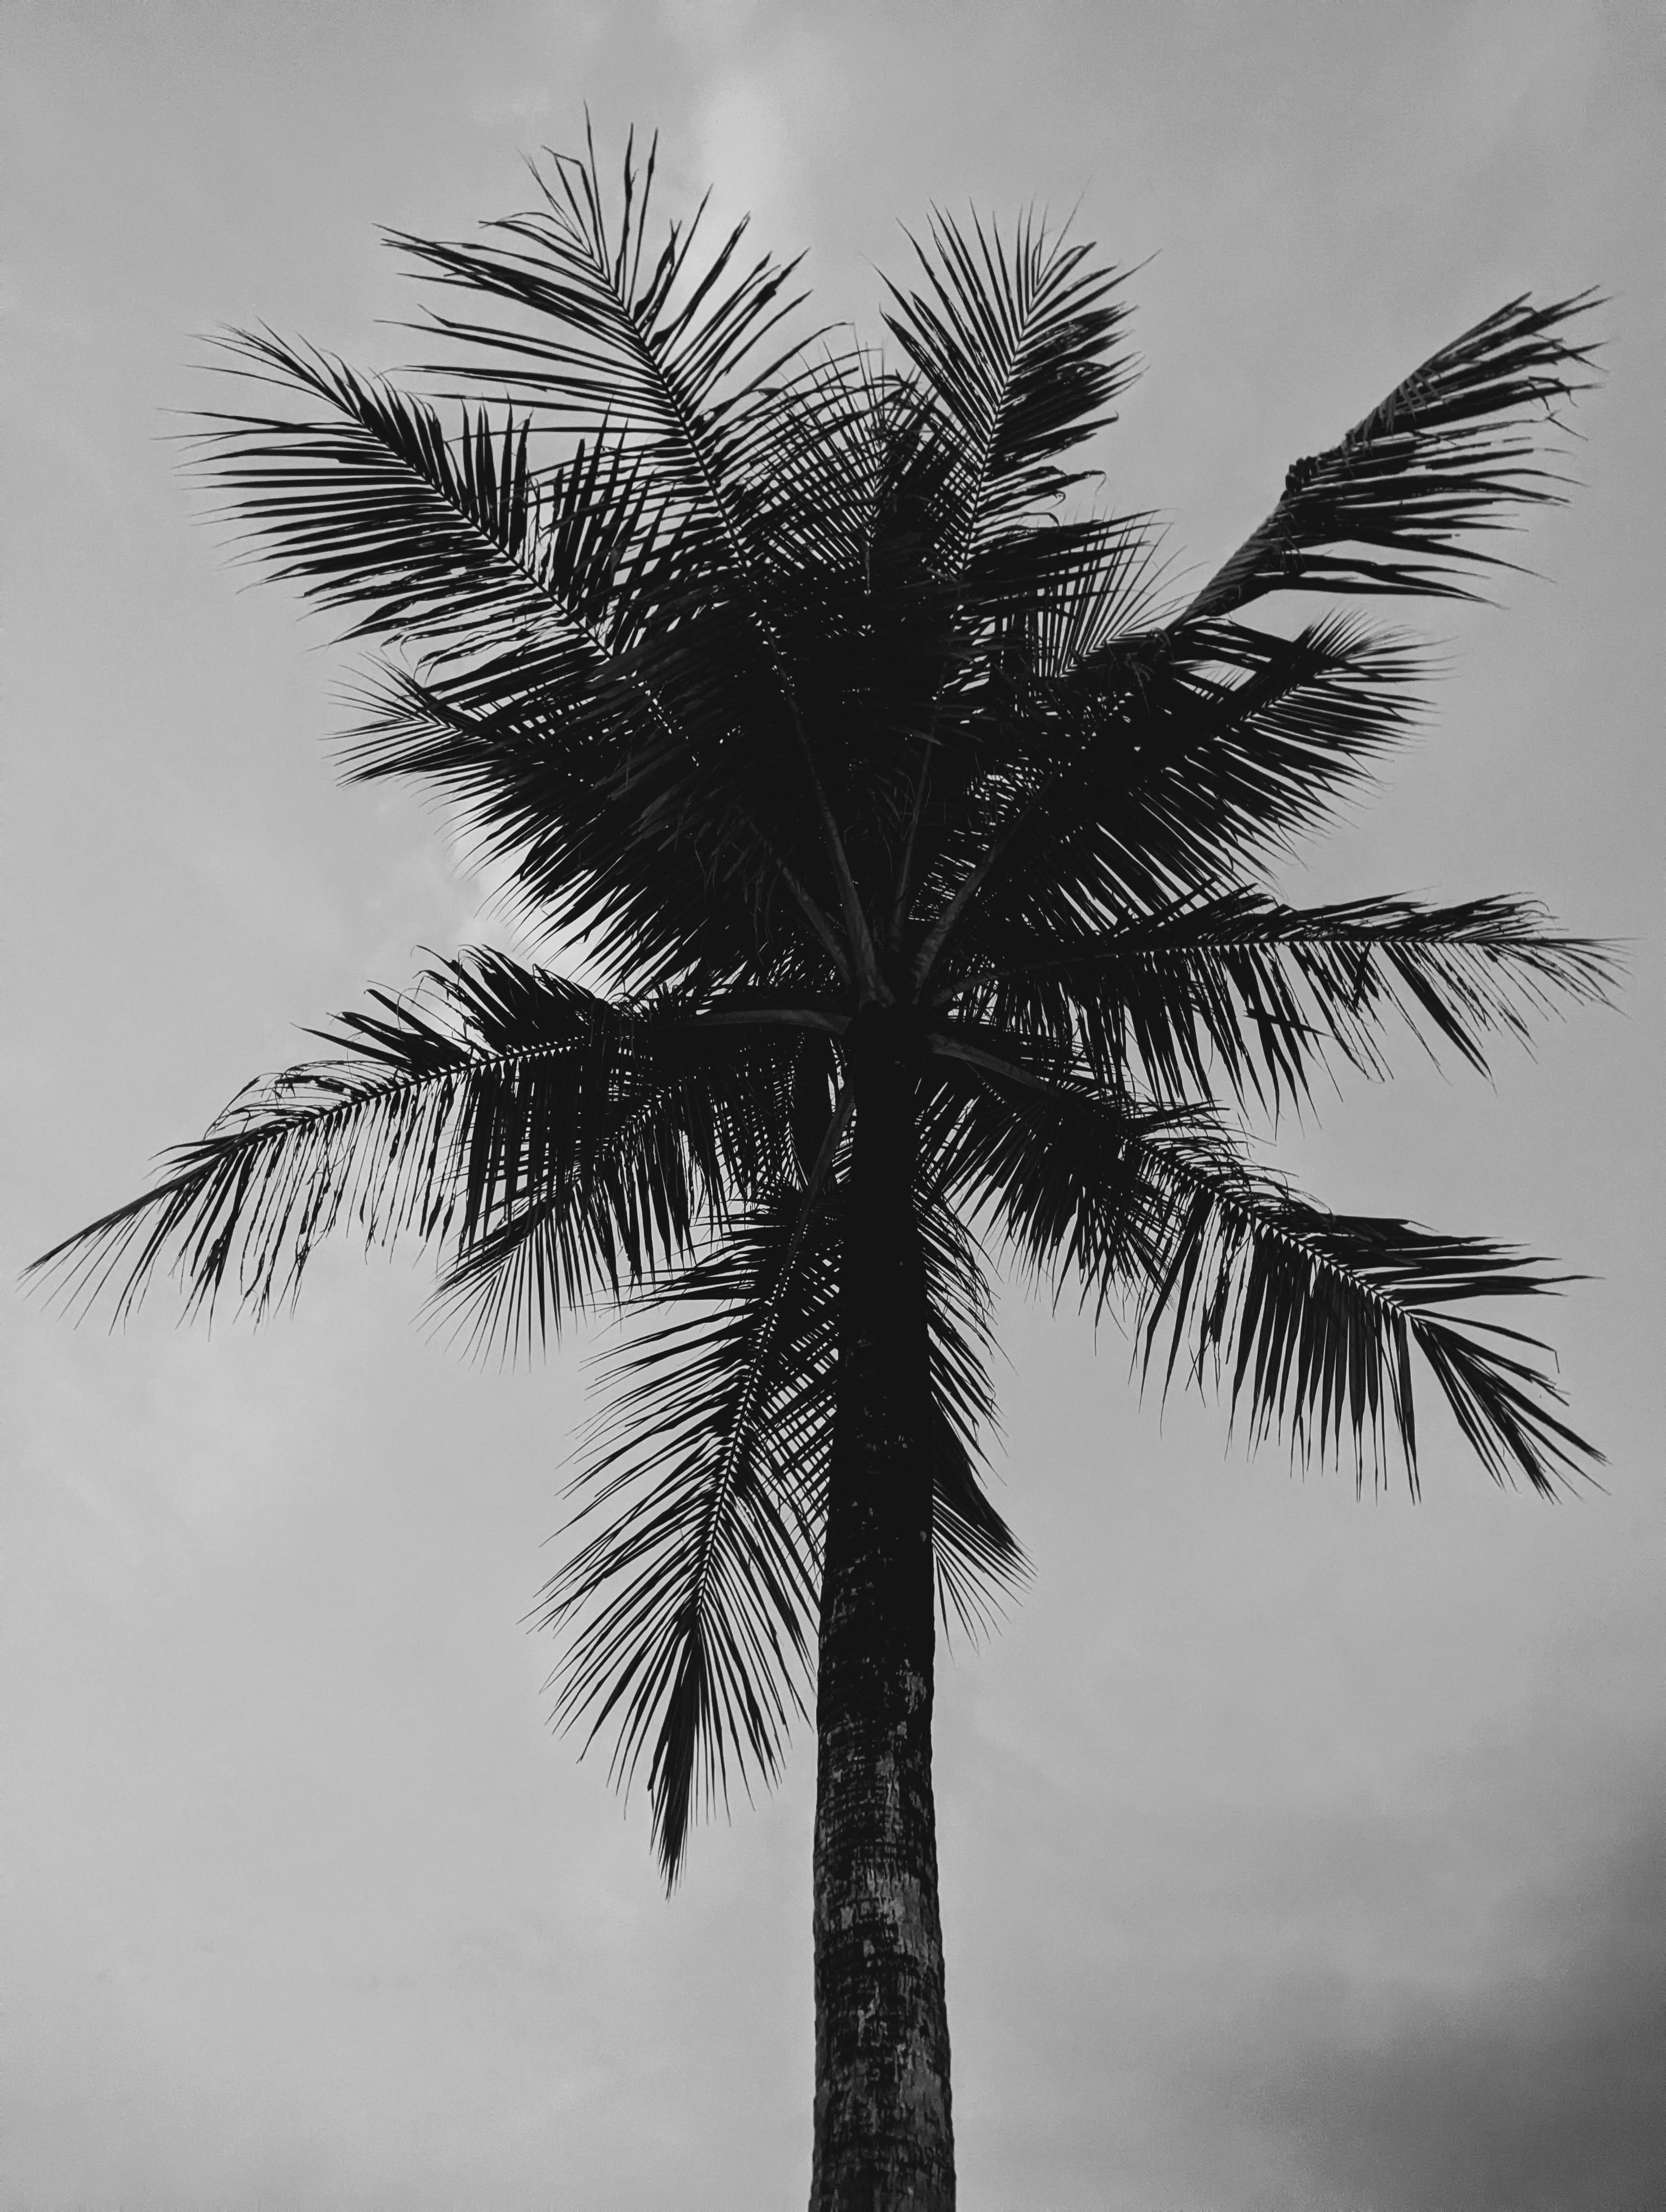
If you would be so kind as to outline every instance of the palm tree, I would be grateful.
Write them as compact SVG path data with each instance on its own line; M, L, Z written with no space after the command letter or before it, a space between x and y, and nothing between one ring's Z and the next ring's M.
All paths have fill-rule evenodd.
M635 1313L583 1476L580 1547L543 1596L564 1639L558 1714L646 1784L668 1884L700 1808L779 1767L789 1722L815 1698L815 2212L952 2205L954 2177L930 1754L937 1610L976 1622L1023 1570L1020 1549L980 1482L991 1264L1125 1310L1146 1368L1220 1387L1250 1433L1381 1478L1395 1448L1416 1490L1413 1370L1421 1362L1489 1474L1550 1493L1589 1457L1528 1337L1472 1318L1474 1302L1543 1290L1540 1265L1487 1242L1322 1210L1259 1160L1243 1116L1301 1100L1338 1065L1380 1073L1392 1024L1471 1065L1554 1000L1600 995L1606 958L1510 897L1435 907L1385 896L1298 909L1264 887L1268 864L1347 796L1414 718L1415 650L1333 605L1299 626L1246 620L1272 594L1464 597L1499 557L1477 538L1557 490L1535 435L1586 379L1569 325L1591 302L1513 301L1431 358L1335 446L1292 466L1271 515L1188 602L1169 598L1147 517L1061 511L1131 373L1119 274L1043 223L934 222L885 309L890 358L834 332L790 343L793 264L742 260L743 225L708 253L696 220L649 240L654 157L625 154L623 213L609 214L593 148L538 172L540 204L467 243L392 239L462 309L432 314L424 397L263 331L230 338L234 372L283 396L205 418L199 457L267 564L376 648L347 762L354 777L416 777L453 801L550 960L469 950L325 1032L332 1054L247 1089L147 1190L36 1263L123 1311L167 1263L196 1306L227 1292L258 1314L290 1296L326 1232L427 1237L444 1254L440 1307L481 1344L531 1346L572 1311L619 1303Z

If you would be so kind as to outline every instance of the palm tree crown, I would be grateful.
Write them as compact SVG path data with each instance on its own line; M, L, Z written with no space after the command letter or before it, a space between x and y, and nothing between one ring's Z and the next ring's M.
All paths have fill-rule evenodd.
M442 288L423 397L262 331L230 340L238 372L283 393L282 405L209 418L200 456L265 562L375 648L350 772L423 780L453 802L568 969L469 951L328 1031L331 1054L246 1090L146 1191L38 1262L124 1306L167 1264L198 1303L228 1291L258 1312L291 1295L325 1234L418 1232L444 1252L441 1304L483 1341L526 1344L597 1300L642 1304L590 1453L579 1551L546 1591L547 1618L567 1631L559 1710L629 1773L645 1759L663 1869L674 1878L692 1814L733 1778L772 1773L815 1665L853 1195L869 1063L903 1067L910 1148L898 1227L926 1285L922 1449L940 1600L974 1618L1022 1557L980 1482L988 1266L1000 1260L1127 1311L1148 1365L1221 1384L1250 1431L1378 1475L1397 1446L1415 1483L1413 1385L1420 1362L1490 1474L1547 1492L1587 1455L1529 1338L1473 1319L1474 1302L1543 1289L1540 1267L1489 1243L1325 1211L1256 1160L1240 1115L1299 1100L1337 1062L1378 1073L1393 1024L1473 1065L1552 1000L1601 993L1605 957L1509 897L1437 908L1387 896L1296 909L1264 887L1268 864L1349 794L1414 719L1415 650L1335 605L1282 629L1247 618L1268 594L1468 597L1511 511L1558 496L1536 439L1584 376L1568 326L1590 301L1513 301L1434 356L1332 447L1293 466L1271 515L1186 605L1168 600L1148 518L1064 510L1132 370L1120 275L1035 220L1007 230L937 216L885 311L891 350L787 335L795 265L743 258L743 225L702 258L699 220L650 239L653 157L626 156L623 214L608 214L593 153L545 167L538 206L468 242L392 241Z

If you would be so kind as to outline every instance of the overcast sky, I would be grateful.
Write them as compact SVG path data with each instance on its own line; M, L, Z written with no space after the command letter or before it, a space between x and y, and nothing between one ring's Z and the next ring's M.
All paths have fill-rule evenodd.
M1666 2200L1666 1487L1661 1472L1662 10L1620 0L1504 4L748 4L746 0L51 0L0 3L12 295L6 503L7 1271L112 1203L249 1078L303 1054L297 1030L500 930L442 821L417 799L337 786L327 744L350 669L324 623L234 574L176 478L167 411L202 403L198 333L260 318L374 367L409 350L386 319L410 311L378 225L456 234L526 202L522 155L573 143L587 101L605 145L633 119L663 131L670 198L710 182L793 250L829 313L873 323L878 268L933 201L1010 211L1035 198L1122 262L1152 258L1134 289L1146 374L1104 445L1110 495L1165 514L1188 560L1219 559L1267 508L1288 465L1353 422L1420 359L1512 295L1603 288L1607 383L1581 405L1574 501L1541 518L1498 608L1429 616L1444 641L1430 730L1291 893L1538 893L1572 927L1630 942L1622 1013L1584 1012L1505 1053L1493 1086L1403 1058L1393 1086L1354 1085L1278 1156L1337 1206L1488 1233L1556 1255L1580 1280L1545 1309L1578 1422L1611 1461L1604 1491L1552 1506L1497 1492L1431 1413L1424 1500L1247 1460L1215 1407L1128 1389L1126 1346L1012 1297L1004 1312L1002 1501L1028 1547L1036 1581L1001 1633L944 1661L938 1800L963 2206L966 2212L1616 2212ZM298 1314L260 1332L182 1329L166 1287L123 1335L5 1303L9 1442L4 2205L85 2212L778 2212L809 2172L811 1755L806 1741L783 1788L698 1834L682 1889L657 1883L644 1808L548 1735L550 1656L520 1623L552 1562L564 1455L584 1403L583 1341L547 1366L482 1374L428 1343L423 1263L317 1264Z

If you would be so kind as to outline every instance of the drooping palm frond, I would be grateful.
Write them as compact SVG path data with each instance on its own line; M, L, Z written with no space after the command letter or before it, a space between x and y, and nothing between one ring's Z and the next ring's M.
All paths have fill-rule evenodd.
M852 1103L835 1048L837 1024L814 1008L781 1004L763 994L731 991L714 997L671 1001L677 1008L658 1042L665 1075L695 1073L714 1055L751 1115L751 1143L729 1146L724 1159L721 1197L711 1218L738 1207L743 1217L759 1188L773 1188L784 1170L806 1194L821 1191L849 1128ZM541 1352L563 1301L559 1291L572 1271L566 1250L571 1236L572 1194L568 1176L522 1176L519 1191L474 1228L457 1236L431 1307L445 1334L483 1355ZM650 1115L660 1110L660 1098L645 1091L642 1106ZM648 1271L642 1270L629 1287L638 1291Z
M352 1057L306 1063L240 1093L198 1142L177 1148L161 1182L36 1261L72 1300L112 1290L119 1318L164 1265L179 1274L191 1304L211 1307L227 1288L256 1316L295 1295L310 1255L331 1231L351 1229L373 1247L406 1231L470 1251L531 1202L550 1206L549 1267L538 1283L545 1321L599 1294L612 1296L689 1254L699 1232L721 1217L729 1192L757 1186L779 1147L771 1077L764 1063L774 1034L739 1054L690 1022L688 1004L667 994L643 1005L614 1004L545 971L526 969L495 952L474 951L430 972L416 999L373 994L379 1012L345 1014L325 1037Z
M566 1637L556 1716L559 1724L613 1736L611 1772L627 1781L645 1756L661 1869L674 1882L692 1818L727 1796L732 1762L739 1779L773 1779L812 1671L839 1335L843 1202L837 1185L808 1192L790 1184L730 1224L720 1247L657 1294L649 1322L605 1363L605 1403L575 1490L586 1498L572 1525L605 1524L546 1586L539 1619ZM969 1627L987 1618L992 1596L1023 1573L1022 1553L977 1479L978 1436L994 1412L983 1359L987 1297L968 1242L951 1217L923 1201L920 1211L930 1309L935 1547L941 1601Z
M1529 1016L1601 998L1614 971L1608 949L1547 929L1541 908L1498 896L1437 908L1387 897L1299 909L1243 889L1219 897L1194 899L1074 939L1007 938L1006 967L946 994L958 1013L1016 1034L1053 1039L1104 1082L1146 1088L1168 1098L1208 1097L1219 1080L1277 1109L1284 1097L1303 1101L1333 1054L1371 1076L1386 1075L1383 1029L1395 1013L1434 1055L1444 1045L1482 1074L1493 1036L1529 1039Z
M1183 620L1218 619L1269 591L1298 590L1470 598L1465 572L1509 564L1467 539L1507 526L1512 511L1560 501L1559 477L1539 465L1544 427L1556 425L1558 407L1588 386L1592 345L1572 341L1567 326L1599 303L1590 291L1539 307L1522 295L1431 356L1331 448L1292 465L1279 505L1195 598Z
M1568 1279L1542 1273L1541 1264L1487 1240L1435 1234L1399 1219L1331 1214L1262 1177L1219 1175L1212 1164L1177 1158L1162 1164L1177 1199L1169 1214L1170 1261L1142 1302L1146 1367L1167 1322L1169 1375L1183 1352L1195 1378L1226 1382L1234 1411L1243 1410L1250 1444L1281 1431L1304 1458L1340 1457L1347 1434L1360 1486L1368 1465L1379 1482L1397 1444L1414 1496L1419 1476L1411 1352L1420 1353L1468 1443L1501 1486L1523 1478L1535 1492L1550 1497L1603 1457L1560 1417L1564 1395L1535 1355L1547 1352L1541 1340L1454 1310L1480 1301L1540 1294Z
M1330 1214L1252 1165L1242 1145L1212 1115L1150 1109L1025 1065L1019 1041L1012 1058L945 1035L935 1041L939 1089L932 1117L950 1188L969 1190L1027 1270L1055 1290L1073 1278L1086 1299L1130 1312L1141 1328L1147 1371L1166 1323L1165 1383L1183 1358L1191 1380L1228 1378L1231 1406L1243 1413L1250 1446L1279 1433L1298 1455L1324 1462L1352 1449L1358 1478L1383 1479L1397 1443L1414 1492L1418 1477L1411 1352L1420 1352L1473 1449L1501 1485L1520 1477L1547 1496L1601 1455L1560 1419L1561 1391L1530 1356L1545 1350L1538 1340L1451 1310L1480 1300L1540 1294L1563 1279L1485 1240L1435 1235L1401 1220Z
M931 1078L921 1109L922 1150L928 1148L948 1201L1033 1282L1057 1295L1073 1280L1103 1309L1147 1278L1164 1261L1162 1193L1150 1176L1151 1146L1159 1136L1187 1133L1201 1145L1218 1136L1216 1118L1207 1111L1162 1105L1108 1091L1050 1040L993 1032L958 1021L930 1035Z
M836 1314L827 1298L808 1294L826 1257L817 1216L804 1223L801 1194L792 1192L733 1224L720 1250L665 1291L656 1310L674 1311L613 1362L607 1407L581 1483L591 1492L575 1526L608 1511L605 1525L565 1565L543 1593L541 1622L567 1635L556 1717L562 1726L583 1725L587 1744L613 1723L612 1774L627 1782L651 1747L648 1785L661 1867L668 1883L676 1880L691 1817L727 1795L730 1763L767 1781L777 1774L792 1713L803 1711L818 1599L813 1499L805 1462L825 1449L822 1373L833 1357Z

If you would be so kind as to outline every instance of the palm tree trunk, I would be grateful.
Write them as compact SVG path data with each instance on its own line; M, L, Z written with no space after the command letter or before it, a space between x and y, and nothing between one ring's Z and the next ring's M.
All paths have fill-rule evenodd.
M876 1008L859 1017L848 1036L857 1111L848 1202L838 1391L830 1465L818 1696L818 1772L814 1857L816 2081L812 2212L953 2212L954 2185L948 2043L930 1768L934 1642L928 1347L925 1278L913 1200L915 1053L899 1019Z

